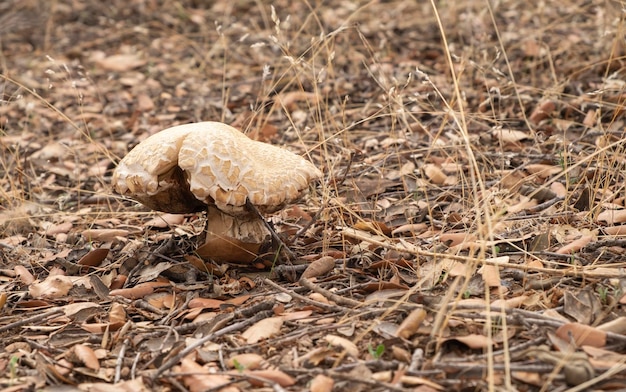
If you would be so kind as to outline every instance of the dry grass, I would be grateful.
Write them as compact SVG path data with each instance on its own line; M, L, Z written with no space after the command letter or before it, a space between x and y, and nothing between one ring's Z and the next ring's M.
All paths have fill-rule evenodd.
M624 146L624 4L608 1L569 1L533 5L518 0L437 2L374 1L276 2L216 1L209 6L190 1L56 1L49 10L34 12L30 3L5 12L0 20L11 19L0 30L0 287L3 384L41 388L51 384L133 381L152 389L213 389L220 380L205 371L226 375L228 358L240 353L258 353L270 374L246 373L238 364L233 387L248 391L255 378L268 376L274 389L304 390L322 374L334 379L335 390L438 390L610 390L624 387L623 266L622 212L626 206ZM278 267L266 272L247 266L211 266L188 257L203 217L190 216L166 229L146 225L157 214L111 193L109 179L116 162L135 144L164 127L203 120L228 122L254 136L304 155L323 169L325 177L298 206L312 217L312 222L296 221L297 212L281 212L271 219L289 238L296 253L308 263L329 254L336 266L313 282L290 283L302 269ZM154 293L130 300L108 294L123 275L125 288L165 281ZM71 280L68 294L39 294L32 289L62 274ZM268 339L258 343L249 337L256 321L278 320L280 324ZM193 297L221 301L199 312L189 305ZM213 343L195 347L190 339L194 331ZM68 309L72 303L90 304L81 313ZM93 330L99 322L109 324L105 332Z

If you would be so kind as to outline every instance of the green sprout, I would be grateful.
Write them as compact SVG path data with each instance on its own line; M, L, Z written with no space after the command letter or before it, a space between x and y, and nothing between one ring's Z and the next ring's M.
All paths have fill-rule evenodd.
M371 343L368 346L368 351L373 358L377 360L381 358L385 350L384 344L380 344L374 349Z

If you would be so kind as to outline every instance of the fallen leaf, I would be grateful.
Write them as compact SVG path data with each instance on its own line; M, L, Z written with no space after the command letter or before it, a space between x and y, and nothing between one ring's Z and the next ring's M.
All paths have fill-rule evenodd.
M16 275L19 279L21 283L28 285L33 283L36 279L35 278L26 267L25 267L21 265L18 265L14 267L14 271Z
M71 278L61 275L50 275L43 281L39 283L33 283L29 288L30 295L34 298L57 298L66 296L69 292L73 285Z
M190 392L200 392L210 390L218 390L221 392L239 392L239 388L232 386L226 386L230 383L231 379L228 375L214 374L210 374L208 369L202 366L190 357L186 357L181 360L181 365L174 368L174 373L182 373L183 384L188 388Z
M462 343L472 349L480 349L488 347L493 345L493 341L489 338L483 335L477 334L469 334L469 335L451 338L452 339Z
M335 259L330 256L324 256L316 260L315 260L309 264L304 272L303 271L302 278L308 279L316 277L321 276L333 270L335 266Z
M423 308L419 308L413 310L402 322L396 331L396 336L401 337L407 339L415 333L418 329L426 317L427 313Z
M110 71L119 72L123 72L132 70L132 69L140 67L146 64L146 60L141 59L137 54L117 54L97 60L97 64L106 70Z
M324 340L330 344L331 346L338 347L346 351L347 354L355 358L358 358L358 349L356 345L350 341L344 338L334 335L330 334L325 336Z
M73 353L78 360L88 368L96 371L100 369L100 364L98 359L95 353L89 346L81 344L73 346Z
M583 236L556 250L556 254L563 254L567 255L575 253L581 250L585 246L591 242L594 238L594 236L588 235L583 235Z
M250 327L242 333L242 337L246 340L248 344L253 344L257 343L262 340L269 338L277 334L282 326L284 321L284 318L280 316L263 319L259 321Z
M226 362L226 365L230 368L236 368L239 370L240 365L244 369L254 370L259 368L264 361L263 357L257 354L251 353L244 353L231 356Z
M519 142L523 140L529 139L529 135L527 132L508 129L495 129L493 132L493 136L500 140L500 142L507 144L511 144Z
M567 342L574 341L579 346L587 345L595 347L604 347L606 344L606 332L590 326L578 323L568 323L563 325L556 330L556 336Z
M609 209L611 210L606 210L597 215L597 222L605 222L610 225L613 225L617 223L622 223L626 222L626 210L622 209L621 210L617 210Z
M126 238L131 233L127 230L119 229L86 229L81 234L85 240L89 241L93 241L112 242L118 241L122 238Z
M245 371L245 373L263 379L270 381L279 385L282 387L288 387L294 385L296 382L294 378L283 372L279 370L275 369L264 369L262 370L257 370ZM253 385L257 386L261 386L262 384L253 379L250 379L249 382Z
M103 248L94 249L89 252L78 261L77 264L87 266L95 267L101 264L109 253L109 249Z
M334 385L334 380L331 378L322 374L318 374L311 380L310 385L310 392L332 392Z

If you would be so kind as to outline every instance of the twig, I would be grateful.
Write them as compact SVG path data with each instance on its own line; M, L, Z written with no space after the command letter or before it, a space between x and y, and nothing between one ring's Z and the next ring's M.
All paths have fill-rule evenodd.
M311 299L297 293L292 290L286 289L269 279L264 279L264 283L282 292L286 293L295 298L301 301L312 305L329 311L343 313L352 310L341 307L333 305L327 304L317 301Z
M57 308L44 313L14 322L0 327L0 333L15 328L34 322L40 321L52 316L55 316L59 314L63 313L63 309Z
M231 325L208 335L196 341L192 344L167 361L157 369L155 373L151 378L152 380L156 380L161 374L168 370L182 360L186 356L196 349L208 342L219 337L242 329L272 315L272 311L263 311L250 318Z
M123 363L125 353L128 343L129 345L129 340L128 338L124 339L124 340L117 357L116 363L114 380L113 382L114 384L119 382L121 378L121 371Z
M340 305L348 306L356 308L363 306L362 302L343 297L330 292L320 287L309 280L305 278L301 278L299 283L310 290L318 293L322 295L332 301Z
M277 248L277 252L284 251L287 255L288 260L296 260L297 256L295 254L280 238L273 227L263 216L258 210L250 201L249 199L246 199L246 208L255 214L258 218L262 220L264 224L270 233L273 242Z

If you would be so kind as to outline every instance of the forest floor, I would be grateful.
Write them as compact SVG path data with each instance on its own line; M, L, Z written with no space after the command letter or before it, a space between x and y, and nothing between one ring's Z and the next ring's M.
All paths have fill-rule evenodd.
M626 386L626 164L624 123L626 62L624 7L618 1L572 0L549 2L460 0L452 2L308 0L298 1L91 0L11 1L0 3L0 385L4 390L175 391L544 391L623 390ZM111 177L117 163L133 146L156 132L175 125L208 120L229 123L256 139L281 146L305 157L322 170L323 176L300 201L267 217L297 258L290 263L270 251L251 264L219 264L194 255L196 238L203 231L204 214L171 215L153 211L112 191Z

